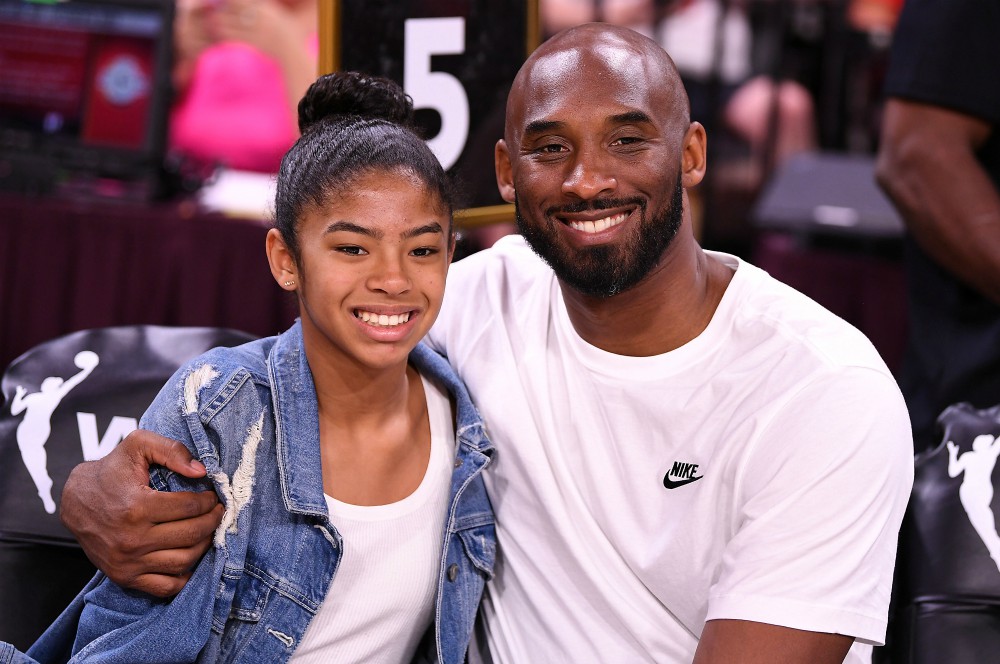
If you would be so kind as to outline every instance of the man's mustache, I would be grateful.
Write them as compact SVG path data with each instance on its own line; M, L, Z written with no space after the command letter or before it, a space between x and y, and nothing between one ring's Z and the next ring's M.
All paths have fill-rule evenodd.
M563 205L552 206L546 209L545 214L548 216L579 213L591 211L600 211L614 208L627 207L637 207L641 209L644 214L647 204L645 199L641 197L595 199L587 201L578 201L574 203Z

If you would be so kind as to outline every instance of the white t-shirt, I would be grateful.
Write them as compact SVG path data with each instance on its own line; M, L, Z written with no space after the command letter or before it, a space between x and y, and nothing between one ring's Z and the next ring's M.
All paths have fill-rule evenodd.
M404 663L411 661L420 639L433 621L445 517L447 513L455 445L450 399L444 389L423 378L431 432L431 449L427 470L418 488L404 499L387 505L363 506L348 504L326 496L330 518L343 540L342 557L328 593L290 661L296 664Z
M497 519L500 556L482 608L493 661L504 663L554 661L691 662L706 619L743 619L858 637L847 662L860 662L884 637L897 533L912 482L912 445L907 412L891 374L863 334L807 298L736 257L712 254L737 270L707 330L683 347L657 357L619 357L585 343L574 331L552 271L516 235L452 266L444 309L430 336L467 382L498 451L485 480Z

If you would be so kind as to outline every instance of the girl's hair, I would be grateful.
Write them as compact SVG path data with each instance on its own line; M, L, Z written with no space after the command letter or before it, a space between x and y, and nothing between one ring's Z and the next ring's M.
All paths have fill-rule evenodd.
M413 115L412 101L397 83L385 78L354 72L340 72L322 76L312 84L298 106L298 120L301 136L283 157L277 178L275 206L275 224L296 261L301 258L296 223L308 207L319 208L366 174L402 169L418 177L437 198L450 217L454 207L454 195L451 183L437 159L412 127Z

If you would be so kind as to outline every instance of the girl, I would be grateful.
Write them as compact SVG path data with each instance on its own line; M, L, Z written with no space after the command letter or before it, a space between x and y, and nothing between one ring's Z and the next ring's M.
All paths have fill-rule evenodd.
M180 369L155 400L139 425L184 442L207 467L209 479L191 480L157 467L150 479L157 490L216 489L227 509L213 546L178 597L165 601L121 589L99 574L27 654L40 661L109 662L405 662L424 657L448 663L463 662L484 582L491 575L495 552L493 517L480 475L493 451L467 392L444 360L419 343L437 315L453 246L452 199L444 171L425 143L408 128L413 105L393 81L342 72L317 80L299 105L301 137L283 159L277 182L276 226L267 236L266 249L271 271L282 288L297 294L301 318L284 334L231 349L214 349Z

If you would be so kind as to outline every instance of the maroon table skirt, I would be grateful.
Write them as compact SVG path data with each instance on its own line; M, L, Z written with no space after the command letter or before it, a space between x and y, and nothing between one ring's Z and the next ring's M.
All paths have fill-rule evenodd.
M0 368L38 343L78 330L109 326L135 324L230 327L261 336L278 333L289 326L296 315L296 303L272 280L264 251L267 226L259 221L234 219L198 211L193 203L152 205L102 200L63 200L0 195Z

